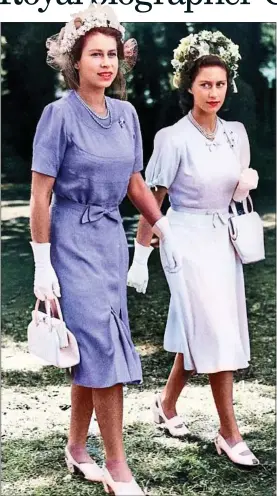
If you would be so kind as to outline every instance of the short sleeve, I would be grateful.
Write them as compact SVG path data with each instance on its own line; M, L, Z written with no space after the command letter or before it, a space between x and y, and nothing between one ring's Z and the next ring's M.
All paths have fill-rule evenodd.
M236 131L238 135L238 147L239 159L241 164L242 170L248 168L250 164L250 146L248 136L245 127L242 123L238 122L235 123L236 127Z
M135 158L133 170L133 173L139 172L144 169L143 168L143 152L142 139L140 125L137 113L134 107L132 105L133 121L134 130L135 150Z
M157 132L154 141L154 149L146 169L145 175L147 184L150 188L158 186L169 188L173 182L176 176L180 162L180 154L177 146L174 142L171 133L169 132L170 128L164 128Z
M67 143L67 139L62 108L52 103L45 107L37 126L33 144L32 172L33 171L39 172L56 178L63 159Z

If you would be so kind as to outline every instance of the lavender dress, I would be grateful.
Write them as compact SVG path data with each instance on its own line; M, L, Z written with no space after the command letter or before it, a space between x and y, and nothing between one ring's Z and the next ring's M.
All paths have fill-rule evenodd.
M84 386L98 388L109 387L118 383L140 383L142 378L140 360L132 342L128 319L126 290L128 263L128 247L118 207L126 195L129 180L132 174L142 169L142 148L140 128L136 111L130 103L108 98L113 124L107 129L100 126L78 99L74 91L70 91L65 97L46 106L38 124L34 141L32 170L56 178L51 209L51 260L61 286L61 306L66 324L76 337L80 351L80 363L73 369L73 383Z
M228 208L242 170L250 166L250 149L246 131L242 123L221 120L213 143L206 139L186 116L175 124L159 131L155 137L154 150L146 170L146 182L150 187L163 186L168 189L171 206L167 213L176 245L183 261L182 271L166 275L171 293L170 305L164 339L164 347L167 351L183 353L184 357L184 368L202 373L213 373L247 368L250 357L250 348L243 271L242 265L231 243L228 228Z

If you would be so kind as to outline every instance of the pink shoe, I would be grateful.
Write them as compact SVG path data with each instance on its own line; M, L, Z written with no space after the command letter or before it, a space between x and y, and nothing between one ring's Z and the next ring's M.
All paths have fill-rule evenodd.
M250 450L245 442L238 442L234 447L230 447L221 434L218 434L214 441L215 445L218 455L221 455L223 450L233 463L251 467L259 465L260 462ZM243 455L242 453L246 452L247 451L250 453Z
M174 437L182 437L188 434L189 431L185 424L183 418L176 416L168 420L163 411L161 403L161 398L160 394L156 394L154 402L152 406L152 410L154 417L154 422L164 428L168 430L170 434Z
M65 459L69 472L74 473L78 473L82 475L86 479L92 482L104 482L104 475L103 471L96 462L90 463L77 463L72 456L69 451L67 447L65 449Z
M106 493L114 493L115 496L145 496L145 493L141 489L133 477L130 482L118 482L114 481L106 467L103 467L104 479L103 485Z

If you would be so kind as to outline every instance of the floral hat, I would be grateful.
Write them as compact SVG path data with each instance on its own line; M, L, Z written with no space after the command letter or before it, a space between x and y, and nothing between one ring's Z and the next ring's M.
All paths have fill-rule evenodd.
M173 52L175 57L170 61L175 71L174 73L173 84L177 89L180 85L180 80L181 70L189 71L193 66L196 60L205 55L212 55L217 56L224 61L228 68L232 82L234 92L237 92L237 88L234 80L237 76L238 62L241 58L239 51L239 46L235 44L231 40L226 37L219 31L213 32L204 30L196 34L192 34L180 40L178 47Z
M122 42L124 41L125 29L120 23L115 13L111 7L98 4L90 4L89 8L85 10L72 15L73 19L64 26L59 33L54 35L47 39L46 44L48 51L46 61L49 66L57 70L62 71L67 67L70 62L70 55L73 47L78 39L94 28L102 27L113 28L120 32ZM122 72L126 73L134 67L136 60L138 51L136 39L131 38L125 42L123 46L124 52L124 58L120 63Z

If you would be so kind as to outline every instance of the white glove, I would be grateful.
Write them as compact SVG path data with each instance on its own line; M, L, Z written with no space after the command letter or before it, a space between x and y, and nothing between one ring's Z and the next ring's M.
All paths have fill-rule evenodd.
M181 269L182 265L182 261L176 246L176 242L173 237L171 229L167 218L164 216L156 222L153 227L153 231L160 239L160 246L162 251L161 256L163 267L167 271L172 273L177 272Z
M240 202L244 200L248 196L249 192L249 190L258 188L257 187L259 178L257 171L251 168L248 168L243 171L240 176L238 185L237 186L233 196L233 200L236 201Z
M150 246L149 247L139 244L135 238L134 242L135 248L133 262L128 272L127 285L135 288L137 292L141 292L145 294L147 287L149 278L148 271L148 267L147 265L149 257L154 248Z
M53 267L52 266L50 256L50 243L42 243L30 242L33 251L35 266L34 291L35 296L41 301L45 301L45 299L54 299L54 296L61 297L59 282Z

